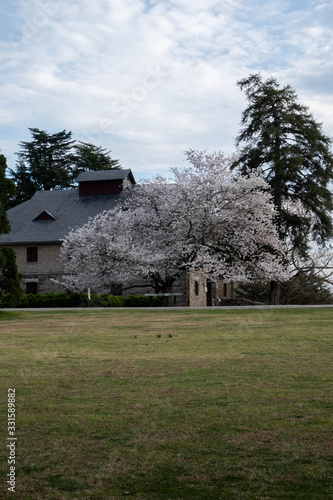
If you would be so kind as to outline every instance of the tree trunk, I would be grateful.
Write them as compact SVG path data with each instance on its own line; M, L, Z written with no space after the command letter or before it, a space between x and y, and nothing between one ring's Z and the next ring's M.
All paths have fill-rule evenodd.
M164 278L158 273L154 273L154 274L150 276L154 283L155 292L158 293L173 293L173 286L178 276L165 276ZM169 296L167 296L163 297L163 302L165 306L173 306L173 295Z
M174 281L175 281L173 277L169 278L167 277L165 280L165 288L164 292L167 293L173 293L173 289ZM169 296L165 297L165 306L170 307L172 307L174 303L173 300L174 298L172 294L171 296Z
M270 304L275 305L279 305L281 301L281 289L280 284L276 281L271 281L270 285L269 302Z

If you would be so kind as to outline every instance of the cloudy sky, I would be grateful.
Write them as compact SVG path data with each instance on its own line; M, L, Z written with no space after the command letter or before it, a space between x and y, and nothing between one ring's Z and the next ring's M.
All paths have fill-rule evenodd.
M30 140L29 126L53 133L66 129L73 132L73 138L108 148L124 167L132 169L137 179L158 174L167 175L170 166L183 165L183 150L192 149L222 150L228 153L234 152L234 142L246 101L236 82L252 73L261 72L263 77L274 76L283 84L291 84L297 92L301 102L309 107L318 121L323 122L325 132L333 137L333 1L294 0L130 0L0 0L0 150L7 158L10 167L14 167L19 142Z

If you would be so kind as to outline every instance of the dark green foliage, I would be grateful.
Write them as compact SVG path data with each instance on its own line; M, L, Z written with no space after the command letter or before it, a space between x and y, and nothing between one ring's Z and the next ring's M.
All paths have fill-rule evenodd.
M33 181L31 176L26 165L23 161L19 161L16 166L16 170L10 170L11 176L16 186L16 196L9 201L6 208L9 209L14 207L30 199L34 195L38 188L35 182Z
M5 295L0 303L1 307L40 308L75 307L147 307L152 306L156 307L161 305L161 297L152 297L152 302L149 297L132 295L127 298L122 296L106 295L98 295L92 294L90 302L88 299L87 294L77 293L65 294L67 293L50 293L42 294L38 293L36 294L32 294L22 295L19 302L12 303L10 296Z
M26 170L35 186L35 191L42 190L61 189L71 187L72 183L72 177L71 173L74 160L73 146L75 141L72 138L72 133L65 130L54 134L50 134L36 128L29 128L32 135L33 140L29 142L20 142L21 150L17 153L21 167L25 164ZM20 180L14 172L11 173L16 181Z
M91 171L96 171L107 170L120 169L121 167L118 160L113 160L110 156L111 151L107 151L107 150L89 143L79 141L79 143L74 146L75 152L75 163L74 172L75 178L80 172Z
M16 255L14 251L10 248L6 247L2 247L0 250L0 303L3 296L5 296L5 302L7 307L14 307L19 304L22 292L21 285L21 276L18 271L16 263Z
M16 261L16 254L11 248L3 247L0 250L0 301L5 294L7 302L10 306L15 306L19 301L21 294L21 276L18 272ZM0 155L0 234L8 234L10 231L10 224L6 212L5 207L11 197L15 196L15 185L12 180L6 179L5 175L7 166L5 155Z
M0 154L0 234L8 234L10 231L10 225L7 216L5 208L10 198L14 197L16 189L13 181L6 178L6 170L7 166L6 159L4 155Z
M126 304L127 307L149 307L151 303L151 297L130 295L127 299ZM152 297L152 299L157 299L157 297Z
M53 134L34 128L29 128L32 136L32 141L19 143L21 150L17 153L18 159L16 170L9 170L17 188L17 194L8 206L12 207L30 199L36 191L45 190L73 188L77 176L81 171L120 169L119 160L113 160L110 156L110 151L94 145L90 143L78 142L72 139L72 133L65 130Z
M241 173L245 173L249 170L261 169L270 185L278 213L277 223L281 239L290 237L294 247L303 255L307 254L311 240L323 245L333 234L333 228L330 213L333 207L332 196L328 186L333 177L333 158L331 148L332 140L324 134L321 124L317 123L307 108L299 103L295 91L289 86L282 87L273 77L263 82L260 75L256 74L237 82L241 89L245 92L249 105L243 113L241 122L242 128L236 142L239 148L239 158L234 167L238 167ZM304 214L292 214L285 205L285 201L300 202L305 209Z
M124 307L126 304L126 298L122 296L106 295L100 295L92 294L90 303L88 305L92 307Z

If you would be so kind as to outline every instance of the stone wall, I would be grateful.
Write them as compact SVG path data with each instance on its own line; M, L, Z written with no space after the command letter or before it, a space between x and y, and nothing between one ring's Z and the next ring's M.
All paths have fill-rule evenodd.
M11 245L16 254L16 259L19 272L23 274L22 285L23 292L26 292L27 283L37 283L37 291L40 293L46 293L51 292L56 293L64 291L64 287L52 282L50 278L60 279L63 274L63 264L59 256L61 243L21 245ZM37 246L37 262L27 262L27 248L33 248Z
M188 306L193 307L218 306L224 298L233 298L233 283L226 283L221 280L214 282L208 280L202 273L191 271L188 275Z
M191 307L203 307L207 305L207 282L206 278L202 273L198 272L190 271L187 276L188 282L188 305Z

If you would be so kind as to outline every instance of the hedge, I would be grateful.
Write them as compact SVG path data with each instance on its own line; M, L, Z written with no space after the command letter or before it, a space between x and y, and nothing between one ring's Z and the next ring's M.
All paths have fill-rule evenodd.
M42 294L38 293L36 294L32 294L22 295L19 304L13 305L12 297L8 294L3 297L0 303L0 307L5 308L17 307L20 308L44 308L77 307L139 307L160 306L162 302L160 297L151 297L130 295L128 298L122 296L106 295L98 295L92 294L90 303L86 294L74 293L69 294L63 293L50 293Z

